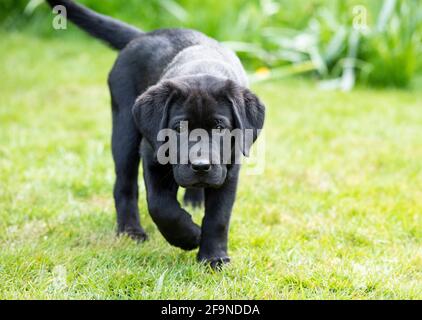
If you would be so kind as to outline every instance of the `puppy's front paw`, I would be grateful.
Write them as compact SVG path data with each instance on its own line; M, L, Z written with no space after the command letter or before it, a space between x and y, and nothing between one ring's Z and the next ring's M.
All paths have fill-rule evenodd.
M230 263L230 258L229 256L225 254L210 256L206 256L202 255L199 253L197 258L199 262L206 264L211 266L212 269L217 270L221 270L223 266L229 263Z
M169 243L175 246L187 251L195 249L199 246L201 234L201 230L198 225L193 225L190 231L186 234L176 232L174 237L166 237ZM182 234L181 236L178 234Z
M119 236L124 235L126 235L137 242L140 243L145 241L148 240L148 236L145 231L141 228L124 228L123 230L119 230L118 233Z

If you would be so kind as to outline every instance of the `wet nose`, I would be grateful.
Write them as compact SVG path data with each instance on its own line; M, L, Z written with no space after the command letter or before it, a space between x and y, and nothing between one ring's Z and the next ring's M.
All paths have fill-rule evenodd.
M201 173L205 173L209 171L210 171L211 167L210 161L206 159L199 159L191 162L191 167L194 172Z

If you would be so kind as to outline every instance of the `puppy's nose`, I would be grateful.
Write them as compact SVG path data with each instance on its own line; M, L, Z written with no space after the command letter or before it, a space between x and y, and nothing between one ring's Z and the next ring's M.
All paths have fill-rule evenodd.
M199 159L191 162L191 167L194 172L200 173L204 173L210 171L211 167L210 161L206 159Z

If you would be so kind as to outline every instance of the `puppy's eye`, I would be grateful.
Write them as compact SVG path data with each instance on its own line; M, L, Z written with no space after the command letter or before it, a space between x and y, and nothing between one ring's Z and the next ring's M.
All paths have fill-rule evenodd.
M222 130L226 128L221 124L217 124L213 127L215 128L213 129Z
M185 125L181 122L180 122L176 124L173 129L174 130L178 133L180 133L186 131L187 129L186 125Z
M180 124L176 124L178 125L175 125L173 129L178 133L180 133L182 129Z

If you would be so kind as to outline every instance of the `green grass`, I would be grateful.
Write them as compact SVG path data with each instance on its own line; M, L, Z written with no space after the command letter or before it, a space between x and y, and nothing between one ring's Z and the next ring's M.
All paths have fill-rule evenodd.
M422 95L421 91L371 90L360 88L350 93L317 90L312 83L293 79L253 86L267 104L265 173L254 176L243 174L231 224L229 249L233 262L219 274L195 262L195 252L184 252L167 244L151 220L146 209L145 192L141 179L140 200L141 217L151 239L143 245L115 236L115 213L112 199L113 167L110 151L110 112L106 76L116 54L93 41L49 39L41 40L23 35L2 33L0 45L0 212L0 298L167 299L173 298L332 299L422 299ZM198 210L193 212L195 220L200 221L202 213Z

